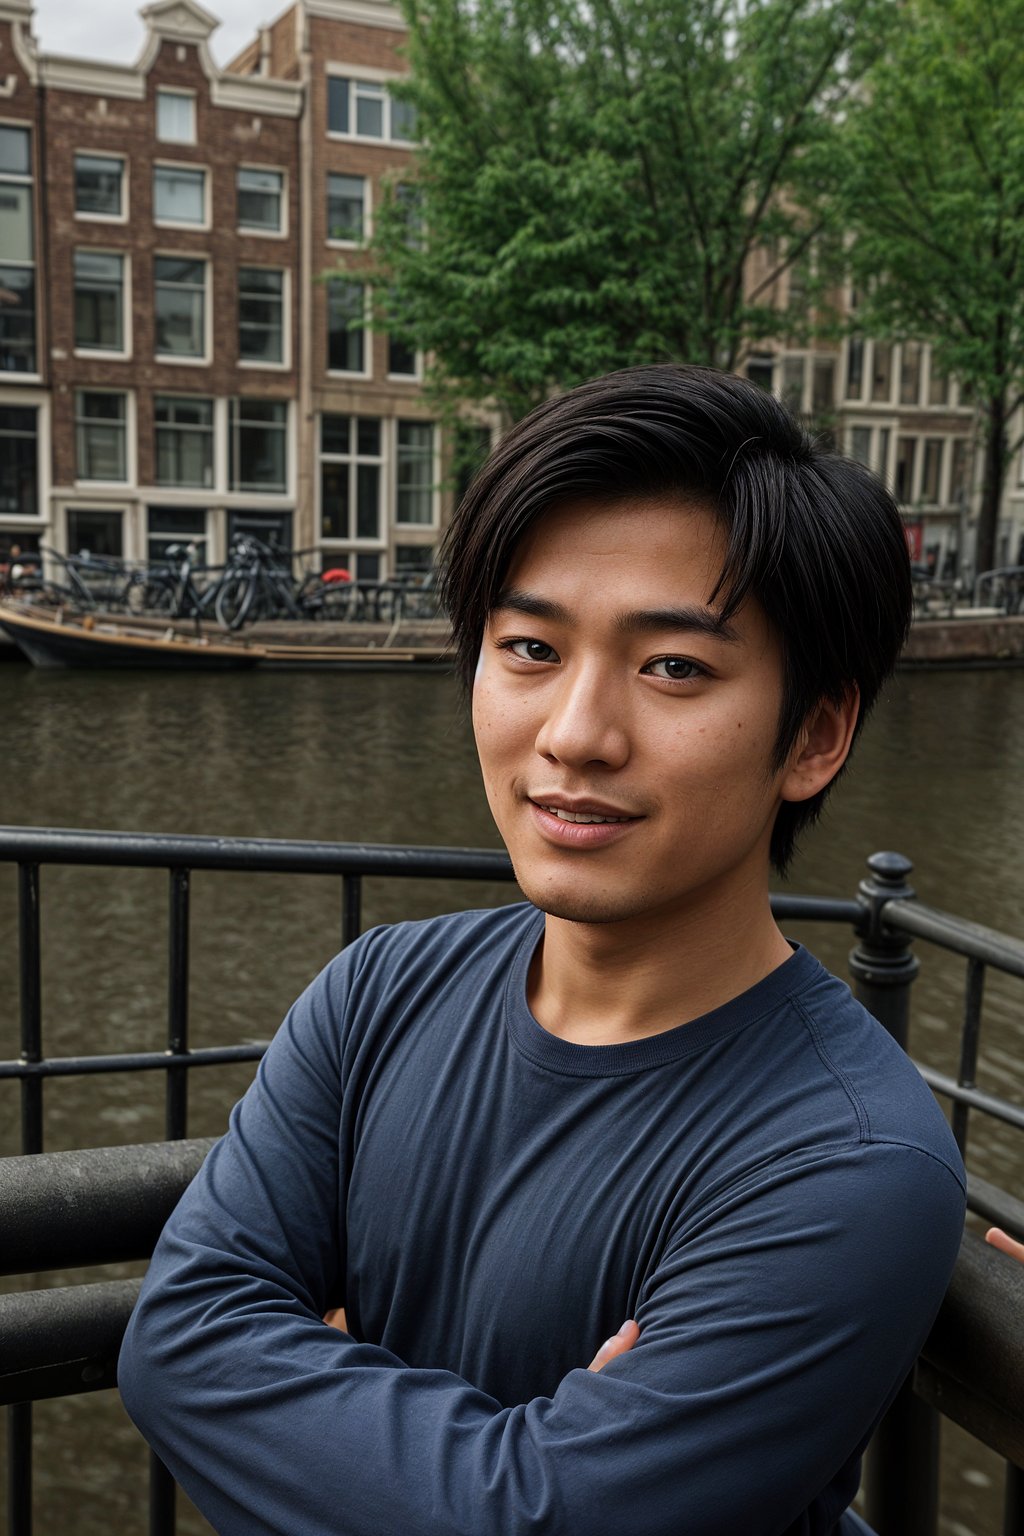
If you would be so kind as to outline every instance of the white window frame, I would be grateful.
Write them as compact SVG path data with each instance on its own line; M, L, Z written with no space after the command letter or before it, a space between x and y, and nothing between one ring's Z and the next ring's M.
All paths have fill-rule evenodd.
M421 384L423 380L423 373L424 353L419 349L414 349L414 371L410 373L392 373L389 366L386 376L387 381L400 384ZM388 350L388 360L390 363L390 335L384 340Z
M412 151L417 147L418 140L393 137L392 116L393 98L388 87L394 82L400 82L408 78L399 71L378 69L368 66L358 66L337 62L329 62L326 66L326 78L328 82L332 77L346 79L350 85L348 127L345 131L326 128L327 139L340 142L357 142L363 144L383 144ZM359 85L383 86L383 132L381 136L358 134L354 126L357 120L356 97ZM325 102L325 118L329 124L329 83L325 88L327 95Z
M232 396L226 401L225 466L228 494L233 505L242 505L254 497L267 498L268 503L273 499L281 503L294 498L295 458L294 425L295 413L292 400L273 399L265 401L256 396L248 396L241 393ZM231 464L232 406L239 407L242 399L250 399L258 403L284 406L285 412L283 428L285 449L285 483L283 488L252 488L232 487L230 472ZM238 468L239 454L235 464Z
M235 180L235 225L237 232L247 238L282 240L288 237L289 229L289 181L287 169L278 165L262 164L250 161L237 164ZM272 173L281 179L280 204L280 224L277 230L266 229L242 224L238 218L238 175L245 171Z
M367 175L329 169L326 174L325 195L325 227L329 232L330 181L332 177L345 177L351 180L359 180L363 182L363 227L361 236L357 239L333 238L328 233L325 238L325 243L329 248L344 249L359 249L371 236L373 231L372 178Z
M0 265L31 270L33 280L33 307L35 367L30 371L20 372L12 370L10 374L4 374L5 386L8 377L19 384L42 380L40 337L40 298L38 242L36 238L35 165L35 123L22 118L0 118L0 126L19 130L27 134L29 150L29 169L27 173L1 171L0 181L28 187L32 224L32 259L27 261L0 259Z
M860 412L856 414L844 415L842 421L843 452L852 457L850 435L855 427L869 431L869 462L866 467L880 477L889 487L894 483L895 451L896 438L899 434L899 422L890 415L883 418L868 416ZM879 463L883 440L882 433L888 433L885 463Z
M327 415L347 416L352 424L358 417L372 414L363 411L325 410L318 413L316 425L317 436L318 470L316 477L316 523L318 547L334 552L349 550L386 555L388 522L387 509L389 495L387 441L389 422L386 417L376 416L380 431L380 452L377 456L358 453L358 447L346 453L324 452L322 448L323 434L323 417ZM373 538L353 536L329 537L323 535L323 481L322 468L325 463L347 465L349 477L349 509L353 527L358 521L357 492L357 468L361 463L378 467L378 536ZM350 443L354 433L358 445L358 428L350 424Z
M370 285L357 274L351 274L341 271L332 274L325 288L326 315L325 332L328 344L328 357L325 363L327 377L343 379L371 379L373 375L373 334L369 324L372 317L372 305ZM334 369L329 366L330 326L330 286L334 281L350 283L354 286L361 286L364 291L364 324L362 329L364 366L362 370Z
M197 497L209 498L217 486L218 460L218 401L212 394L197 394L191 395L170 389L154 389L152 399L152 435L153 471L152 480L153 500L165 500L169 505L181 498L192 500ZM158 467L159 457L157 439L160 430L180 431L189 430L158 422L156 418L156 401L161 398L174 400L185 399L210 405L211 409L210 439L211 447L211 480L209 486L185 485L180 483L168 484L158 480Z
M254 262L239 262L235 274L239 274L244 267L276 273L282 277L281 304L281 361L275 362L243 358L238 347L238 367L243 368L275 372L289 371L291 367L291 270L286 267L267 266ZM236 310L236 347L240 339L240 317ZM236 292L241 298L241 286L240 277L236 277Z
M132 357L133 342L132 327L132 275L131 252L103 247L78 246L72 250L73 264L75 255L80 251L87 254L117 256L122 260L122 349L114 349L74 346L74 357L116 360L126 360ZM77 285L73 265L72 298L72 329L75 323L74 308Z
M197 103L195 90L184 87L157 87L154 104L154 136L157 143L165 143L194 145L198 142L197 125ZM161 99L171 99L189 100L191 107L191 136L187 138L165 135L160 132L160 109Z
M74 149L73 162L82 157L104 160L121 164L121 213L117 215L79 210L76 203L74 214L75 219L90 223L98 223L119 226L128 224L130 215L129 198L130 181L128 156L104 149L95 149L79 146ZM77 166L73 163L73 186L74 194L77 200Z
M0 530L24 526L33 529L46 527L49 522L48 508L51 489L51 403L49 394L43 395L35 391L4 387L3 405L13 408L35 408L37 412L37 514L11 513L0 513Z
M126 488L135 487L137 478L136 432L136 401L134 390L84 385L75 385L73 401L75 488L83 490L88 495L97 496L105 486L111 491L124 493ZM125 479L107 481L81 478L79 474L78 449L78 429L79 423L78 396L86 393L118 395L125 399L124 427L125 437Z
M163 158L153 161L153 224L159 228L171 228L194 231L208 231L211 227L210 209L212 172L208 165L189 162L172 161ZM177 220L158 216L156 209L156 180L158 170L183 171L203 176L203 215L202 222L187 220Z
M393 475L390 491L390 505L392 509L389 526L403 532L413 529L435 529L439 528L441 491L438 470L438 455L439 449L438 424L433 418L422 418L410 415L392 419L390 423ZM398 434L400 423L431 427L431 513L430 520L425 522L400 522L398 515L398 476L399 454Z
M163 365L194 367L209 367L212 358L213 336L213 305L212 286L210 278L212 263L208 252L178 251L156 249L153 254L152 285L154 332L154 359ZM156 295L158 282L156 264L161 259L192 261L201 263L203 270L203 353L199 356L159 352L156 334Z

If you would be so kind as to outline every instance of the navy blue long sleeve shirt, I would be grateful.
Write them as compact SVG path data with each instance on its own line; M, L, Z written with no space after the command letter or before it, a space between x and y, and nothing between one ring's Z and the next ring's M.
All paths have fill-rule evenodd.
M162 1234L121 1354L120 1387L130 1414L222 1536L791 1536L820 1536L836 1527L857 1486L860 1450L919 1349L945 1289L958 1247L964 1210L962 1165L942 1114L912 1064L848 991L803 949L745 994L699 1019L634 1043L583 1047L547 1033L526 1006L526 973L544 918L522 906L372 931L332 962L287 1015L248 1093ZM640 1342L597 1374L582 1368L626 1317L638 1319ZM323 1311L344 1303L350 1333L323 1326Z

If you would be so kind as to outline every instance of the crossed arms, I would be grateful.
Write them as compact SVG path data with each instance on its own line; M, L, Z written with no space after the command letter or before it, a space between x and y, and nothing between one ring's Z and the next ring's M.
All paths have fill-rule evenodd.
M418 1367L321 1321L343 1290L337 1135L340 1091L336 1054L300 1007L287 1019L231 1125L166 1227L126 1339L119 1376L126 1407L171 1470L222 1536L609 1536L642 1528L647 1536L778 1536L808 1512L807 1531L828 1531L856 1488L856 1454L916 1351L941 1295L959 1238L960 1208L950 1195L951 1172L912 1148L889 1144L843 1147L766 1171L757 1182L725 1196L665 1247L637 1308L638 1340L628 1333L600 1371L570 1370L552 1394L507 1408L452 1371Z

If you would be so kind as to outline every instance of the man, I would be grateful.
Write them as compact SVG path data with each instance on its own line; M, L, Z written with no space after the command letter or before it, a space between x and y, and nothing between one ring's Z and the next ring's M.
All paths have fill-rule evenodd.
M859 1529L848 1514L865 1442L923 1341L954 1264L963 1218L963 1169L942 1115L908 1059L833 977L781 936L768 907L769 864L785 869L799 828L814 817L905 637L911 602L906 546L893 502L866 472L814 446L773 399L741 380L703 370L659 365L611 375L545 404L506 437L469 491L446 541L444 591L471 703L486 792L528 904L373 931L336 959L291 1010L230 1126L166 1227L125 1342L120 1383L129 1411L218 1532L307 1536L806 1536ZM340 1306L345 1329L322 1324Z

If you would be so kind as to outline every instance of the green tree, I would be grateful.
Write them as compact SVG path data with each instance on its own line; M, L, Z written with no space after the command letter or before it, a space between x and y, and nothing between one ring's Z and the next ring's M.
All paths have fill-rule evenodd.
M411 227L411 191L396 187L383 200L373 244L381 323L434 358L429 382L441 398L492 403L514 420L552 391L606 370L640 361L679 359L732 367L749 344L792 329L793 321L771 303L773 281L821 231L818 166L855 82L878 52L894 11L891 0L406 0L411 78L403 93L416 109L421 145L412 174L423 233ZM757 247L775 253L756 288L750 285L750 255Z
M842 218L853 235L849 258L863 297L857 323L877 334L931 341L939 367L959 378L978 406L985 464L975 550L976 571L993 568L1000 501L1013 451L1009 430L1024 399L1024 55L1019 42L1024 26L1023 0L907 0L889 55L870 72L860 109L851 115L836 167Z

